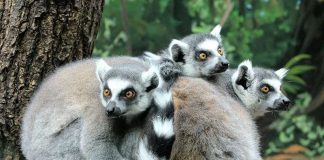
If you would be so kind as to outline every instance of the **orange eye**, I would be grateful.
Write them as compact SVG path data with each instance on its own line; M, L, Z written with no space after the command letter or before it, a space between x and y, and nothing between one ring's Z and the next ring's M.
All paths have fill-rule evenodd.
M205 52L201 52L199 55L199 60L206 60L207 58L207 54Z
M261 88L261 92L265 93L265 94L269 92L270 90L268 86L264 86Z
M223 56L224 52L223 48L218 48L217 50L220 55Z
M103 94L106 98L107 97L111 95L110 90L108 89L104 89Z
M125 93L125 97L128 99L134 98L136 94L135 91L130 90Z

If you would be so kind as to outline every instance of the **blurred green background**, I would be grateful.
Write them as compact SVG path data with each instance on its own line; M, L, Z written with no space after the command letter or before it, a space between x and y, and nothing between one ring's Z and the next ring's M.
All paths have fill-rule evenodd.
M272 113L258 120L258 124L262 137L262 151L265 156L285 153L289 149L301 151L306 158L324 155L324 112L323 105L324 97L323 76L324 68L323 64L324 40L324 4L323 0L314 0L310 1L296 0L285 1L273 0L246 0L234 1L228 0L222 1L203 0L106 0L100 28L93 56L138 55L147 50L156 52L167 47L172 38L179 39L191 33L208 32L218 23L223 24L222 35L227 58L231 61L231 67L234 67L244 59L251 59L254 66L260 66L278 69L284 66L291 70L285 80L284 89L287 94L294 102L292 109L279 114Z

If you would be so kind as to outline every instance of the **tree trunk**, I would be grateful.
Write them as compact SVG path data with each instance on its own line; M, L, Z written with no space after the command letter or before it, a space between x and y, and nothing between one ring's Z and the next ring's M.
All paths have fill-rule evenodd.
M19 137L20 125L23 111L33 92L44 77L57 67L66 63L88 57L91 55L99 24L103 7L104 0L74 0L70 1L50 0L0 0L0 159L23 159L19 147Z
M308 107L307 112L313 112L318 113L317 109L323 109L324 105L324 82L323 84L324 78L324 40L324 1L303 1L301 9L301 14L299 19L295 37L296 37L296 46L291 54L306 53L311 54L312 58L310 64L315 66L316 70L312 72L305 76L308 91L312 94L313 100L310 106ZM323 119L322 115L319 116Z

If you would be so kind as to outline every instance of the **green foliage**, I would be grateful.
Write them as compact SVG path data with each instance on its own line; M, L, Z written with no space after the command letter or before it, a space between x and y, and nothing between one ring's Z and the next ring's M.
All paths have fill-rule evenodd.
M295 101L295 105L288 111L280 114L278 120L273 123L270 128L275 130L277 137L274 137L272 141L268 145L266 151L266 155L277 153L283 149L293 144L298 144L303 146L309 149L303 153L310 157L317 155L324 155L324 128L317 123L313 118L307 115L303 114L305 109L307 108L311 100L311 96L307 93L302 93L297 96Z
M280 113L279 117L276 121L271 124L270 128L275 130L277 137L272 138L272 139L269 143L265 152L267 156L268 155L280 152L283 149L293 144L298 144L303 146L308 149L304 154L310 157L317 155L324 155L324 128L319 125L313 118L309 116L304 114L306 109L309 105L311 101L311 95L307 93L299 93L305 85L305 81L301 77L301 75L314 69L314 67L309 65L301 64L303 60L307 60L311 58L309 54L299 54L291 59L286 63L285 68L289 69L288 75L284 78L290 82L283 85L286 92L297 95L296 99L294 104L289 111L284 112Z
M178 37L179 33L186 32L182 34L189 34L190 30L190 25L186 29L178 30L178 27L188 22L179 21L175 16L175 12L172 8L175 3L168 0L152 1L141 0L131 1L126 1L126 7L128 18L128 26L129 34L127 35L123 27L123 22L126 18L121 16L120 1L114 0L106 1L103 14L94 52L94 56L126 55L137 55L147 50L152 51L157 51L166 48L171 39ZM132 53L128 53L126 45L127 41L132 45ZM179 13L179 16L186 17L186 13ZM184 6L181 2L178 6L179 7Z
M315 69L314 66L308 65L303 65L299 64L304 60L307 60L311 58L311 56L307 54L299 54L289 60L285 66L285 68L289 69L289 71L286 77L284 78L289 82L282 85L285 87L283 87L286 92L291 94L295 94L302 90L306 83L301 77L301 75L305 74L305 73Z
M223 15L227 7L225 1L212 1L196 0L178 1L164 0L154 1L138 0L127 1L127 8L129 35L129 39L127 39L122 23L123 19L120 13L120 1L114 0L107 0L104 9L100 30L98 35L94 52L94 56L126 55L137 55L146 50L154 52L166 48L173 38L180 38L191 33L210 32L213 27L220 22ZM225 23L222 31L223 41L228 59L233 67L240 63L243 59L251 59L255 65L260 65L264 67L273 67L277 64L292 45L293 31L292 27L296 21L296 14L298 10L296 8L297 1L287 1L267 0L257 1L247 0L242 3L239 1L233 1L234 7ZM128 53L126 46L127 40L132 44L132 53Z
M295 15L297 10L294 8L296 5L296 1L280 1L272 0L256 1L248 0L243 2L245 3L240 5L240 1L231 1L234 3L234 7L223 28L222 32L223 40L227 56L233 66L235 66L245 59L251 59L255 65L260 65L266 67L274 67L292 45L293 32L291 26L293 26L295 22ZM188 1L187 5L190 10L190 15L195 18L192 25L192 31L196 33L199 32L209 32L216 24L220 22L221 18L225 11L225 1L213 1L212 5L202 0L196 0L194 1Z

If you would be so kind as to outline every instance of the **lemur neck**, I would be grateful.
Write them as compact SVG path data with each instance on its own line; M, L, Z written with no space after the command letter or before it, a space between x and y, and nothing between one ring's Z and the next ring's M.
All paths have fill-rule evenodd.
M219 73L216 75L212 77L208 78L208 82L209 81L213 83L218 86L219 86L223 89L233 98L237 101L241 103L241 104L245 106L243 102L239 96L236 93L233 86L232 81L232 76L235 72L237 70L233 69L230 69L225 72L221 73Z

